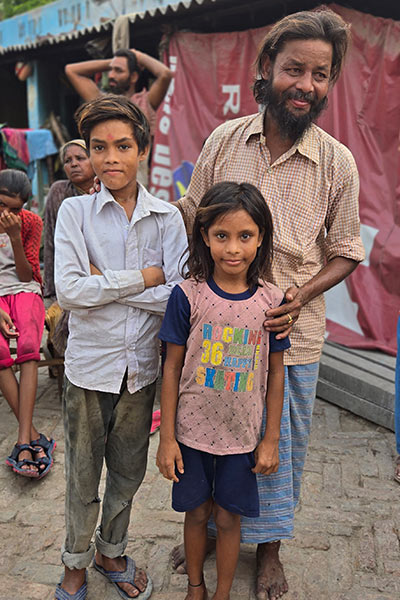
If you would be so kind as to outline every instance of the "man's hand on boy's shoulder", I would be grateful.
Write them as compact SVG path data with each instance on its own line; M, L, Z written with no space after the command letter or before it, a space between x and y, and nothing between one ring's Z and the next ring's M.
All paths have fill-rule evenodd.
M100 192L101 188L101 184L100 180L96 175L93 180L93 186L90 188L89 193L89 194L93 195L92 194Z

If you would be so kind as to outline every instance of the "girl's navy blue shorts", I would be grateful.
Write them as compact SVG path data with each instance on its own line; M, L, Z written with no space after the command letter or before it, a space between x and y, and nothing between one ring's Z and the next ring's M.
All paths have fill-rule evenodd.
M250 517L259 517L259 500L256 476L251 470L255 465L254 453L227 455L214 455L206 452L191 448L179 443L184 463L184 474L176 473L180 483L173 483L172 498L172 508L179 512L187 512L196 508L211 498L221 507L232 513Z

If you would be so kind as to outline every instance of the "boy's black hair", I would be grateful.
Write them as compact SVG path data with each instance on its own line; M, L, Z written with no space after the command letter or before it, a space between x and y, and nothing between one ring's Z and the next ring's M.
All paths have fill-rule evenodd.
M131 76L135 71L139 73L139 69L137 60L136 56L132 51L125 49L119 49L121 50L117 50L114 54L114 57L124 57L127 59L128 69Z
M145 151L150 142L150 130L148 121L142 111L126 97L122 95L108 94L102 94L93 100L85 103L79 107L75 113L75 118L80 135L85 141L90 154L90 134L93 128L100 123L111 120L118 120L123 121L131 125L135 140L138 146L139 152Z
M247 183L221 182L211 187L202 198L197 210L190 242L190 253L187 261L188 273L186 277L192 277L197 280L207 280L213 275L214 265L209 248L205 243L202 236L202 231L207 232L216 219L228 213L245 210L257 225L263 237L262 242L253 261L250 266L247 273L247 282L250 289L259 284L259 280L266 280L271 265L273 252L272 245L273 228L272 217L264 198L259 190L251 184Z
M7 169L0 171L0 193L10 197L14 197L19 196L24 203L28 201L32 192L30 180L24 172L16 169Z

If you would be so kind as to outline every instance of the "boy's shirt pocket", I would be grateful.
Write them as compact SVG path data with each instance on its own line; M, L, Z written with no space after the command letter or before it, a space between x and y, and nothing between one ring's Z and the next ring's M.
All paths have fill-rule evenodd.
M162 267L163 262L161 249L157 249L145 247L143 250L143 268L152 267L150 266Z

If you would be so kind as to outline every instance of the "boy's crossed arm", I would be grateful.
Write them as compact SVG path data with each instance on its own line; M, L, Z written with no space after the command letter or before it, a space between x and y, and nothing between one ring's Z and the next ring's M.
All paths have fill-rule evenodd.
M166 252L164 247L165 263L164 267L151 266L144 269L128 269L115 271L107 269L102 272L95 265L91 264L84 236L82 230L82 225L71 204L65 201L61 207L56 227L55 242L56 247L55 258L55 280L58 300L62 308L69 310L93 308L115 302L132 305L159 314L163 314L171 289L181 278L178 272L179 259L182 252L182 239L187 240L182 220L179 213L174 214L175 218L167 230L170 246ZM167 278L168 284L164 284ZM150 294L145 293L151 290Z
M139 293L133 294L129 293L121 295L117 302L138 308L154 314L163 315L165 312L168 300L172 290L182 279L182 269L187 251L187 236L183 220L177 209L168 216L162 231L162 238L161 243L163 264L162 269L164 280L154 284L146 285L146 289ZM153 273L145 269L147 278L152 277ZM158 267L150 267L150 269L155 269Z

